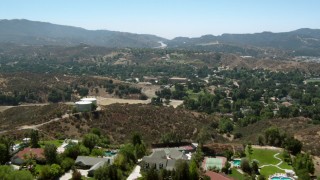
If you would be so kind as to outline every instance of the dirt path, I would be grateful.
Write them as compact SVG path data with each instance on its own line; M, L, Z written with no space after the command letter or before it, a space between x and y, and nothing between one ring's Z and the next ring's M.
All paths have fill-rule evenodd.
M259 168L267 167L268 166L272 166L284 171L287 169L283 169L278 166L284 162L278 157L277 156L281 153L276 153L276 155L275 153L273 157L278 160L279 160L281 161L277 164L276 165L272 164L263 165Z
M266 146L252 145L252 148L258 149L262 149L277 150L282 150L282 148L271 146Z
M42 106L49 105L49 103L34 103L30 104L23 104L16 106L0 106L0 112L2 112L8 109L15 107L24 106L22 107L37 106Z
M14 106L0 106L0 112L2 112L13 107L16 107Z
M25 125L18 128L18 130L33 129L37 129L42 126L48 124L52 122L58 121L65 118L66 118L71 116L68 114L63 115L61 118L55 118L43 123L35 125Z

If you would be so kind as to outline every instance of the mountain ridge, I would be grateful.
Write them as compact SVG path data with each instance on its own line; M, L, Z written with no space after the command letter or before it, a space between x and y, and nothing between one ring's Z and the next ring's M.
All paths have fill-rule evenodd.
M320 56L320 29L303 28L287 32L274 33L266 31L252 34L248 33L244 34L230 34L226 33L217 36L209 34L198 37L177 37L170 40L155 35L147 34L136 34L128 32L123 32L104 30L88 30L83 28L64 25L59 25L46 22L32 21L24 19L16 19L10 20L2 19L0 22L0 43L11 43L27 45L51 45L74 46L82 43L94 46L102 46L112 48L153 48L162 46L160 42L165 42L167 48L190 49L204 50L234 53L239 51L244 51L248 48L264 49L269 48L278 49L284 51L292 52L296 55Z

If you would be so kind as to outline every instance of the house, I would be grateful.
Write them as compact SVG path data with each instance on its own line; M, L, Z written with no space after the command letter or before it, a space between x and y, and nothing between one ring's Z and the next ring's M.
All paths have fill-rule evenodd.
M187 155L180 151L176 149L175 149L167 148L169 149L161 150L155 150L150 156L146 156L142 158L141 165L142 168L145 169L154 168L158 170L161 169L172 170L175 168L175 164L177 160L188 160L188 159Z
M40 148L25 148L21 151L20 151L15 155L14 155L11 159L12 164L18 165L22 165L27 157L31 157L37 161L45 161L44 152L44 150Z
M102 157L104 158L98 157L80 156L79 155L75 161L75 166L76 166L82 169L89 169L88 172L88 176L91 177L94 175L95 170L96 170L101 167L107 163L108 164L113 164L114 160L116 156L108 157Z
M75 165L83 169L88 169L101 162L107 162L109 164L113 164L114 160L114 157L98 157L82 156L78 156L76 160L75 161Z

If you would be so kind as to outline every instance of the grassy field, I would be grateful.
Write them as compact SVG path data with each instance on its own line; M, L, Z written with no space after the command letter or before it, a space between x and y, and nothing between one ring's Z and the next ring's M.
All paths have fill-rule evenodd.
M245 176L242 174L238 172L236 168L232 168L232 173L227 175L234 178L234 179L241 180L245 180Z
M63 141L64 140L54 140L50 141L40 141L40 143L39 143L42 149L43 148L45 148L43 147L47 144L53 144L57 146L55 147L58 147L62 145Z
M253 149L253 152L251 156L251 160L253 160L255 159L259 161L259 167L260 167L264 165L270 165L268 164L276 165L281 162L273 156L276 154L279 153L276 157L281 158L283 162L279 165L280 168L285 169L291 169L292 171L292 166L288 165L287 163L283 161L282 153L283 152L279 150L263 149ZM270 177L268 176L277 173L284 173L284 171L276 167L272 166L265 166L260 169L260 173L266 177ZM247 153L246 151L247 157L249 157L248 151Z
M275 150L261 149L253 149L253 154L251 156L251 160L253 160L255 159L259 161L259 166L265 165L268 164L276 164L280 162L279 160L273 157L276 154L280 152L280 151ZM248 153L247 152L247 157L250 157Z
M272 166L269 166L261 168L260 173L266 177L268 177L273 174L278 173L285 173L285 171L281 170L276 167Z

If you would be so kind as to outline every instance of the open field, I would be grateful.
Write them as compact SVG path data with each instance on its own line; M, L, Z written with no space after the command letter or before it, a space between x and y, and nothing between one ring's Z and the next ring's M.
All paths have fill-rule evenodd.
M149 100L140 100L126 99L114 98L110 98L96 97L97 99L98 104L101 105L106 106L104 105L109 105L117 103L124 104L147 104L151 102L150 98Z

